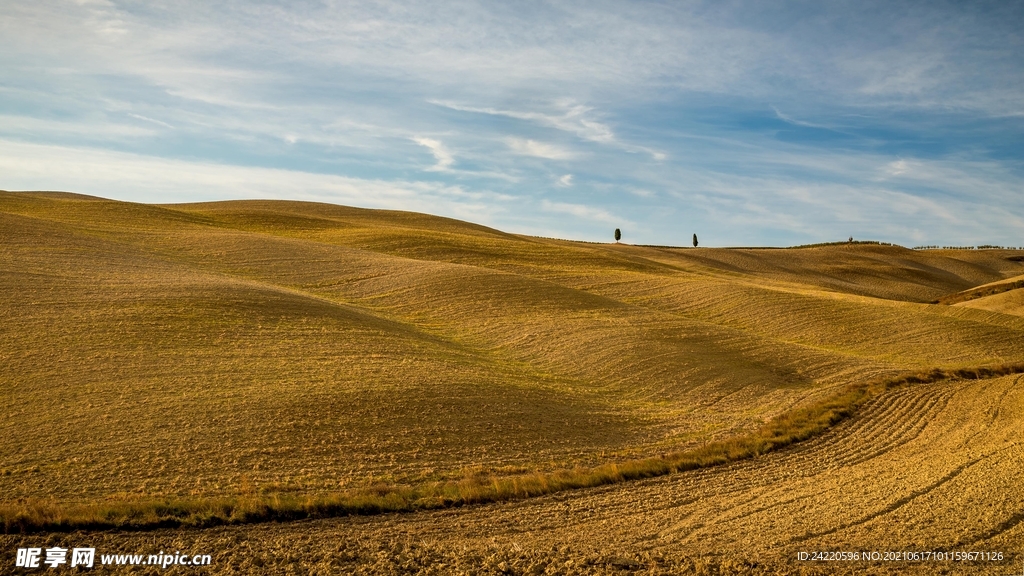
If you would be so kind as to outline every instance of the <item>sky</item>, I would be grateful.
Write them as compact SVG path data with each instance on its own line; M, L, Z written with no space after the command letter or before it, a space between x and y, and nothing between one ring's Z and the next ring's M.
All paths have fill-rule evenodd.
M688 245L695 232L704 246L782 246L856 238L917 245L1024 245L1024 2L731 2L529 2L340 2L0 0L0 189L69 191L137 202L163 203L256 198L290 199L423 212L457 218L517 233L592 241L612 241L615 227L629 244Z

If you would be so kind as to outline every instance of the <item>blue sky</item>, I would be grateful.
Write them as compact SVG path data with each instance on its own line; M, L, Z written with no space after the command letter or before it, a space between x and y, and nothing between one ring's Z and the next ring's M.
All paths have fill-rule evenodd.
M177 2L0 1L0 190L64 190L148 203L249 198L287 198L441 214L527 234L609 242L617 226L626 242L686 245L695 231L706 246L785 245L855 238L922 244L1024 244L1024 2L556 2Z

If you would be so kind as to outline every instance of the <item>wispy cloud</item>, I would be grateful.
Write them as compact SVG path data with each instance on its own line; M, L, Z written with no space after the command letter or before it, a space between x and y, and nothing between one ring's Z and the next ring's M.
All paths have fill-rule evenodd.
M128 116L154 124L162 126L166 128L172 129L175 127L163 121L132 113L127 113Z
M415 137L411 139L416 143L429 149L436 160L436 164L427 170L433 170L442 171L448 169L454 162L454 157L445 147L440 141L434 139L423 137Z
M613 131L606 125L587 116L592 108L565 101L558 106L564 110L562 113L547 113L469 106L456 103L432 99L431 103L458 111L507 117L536 123L540 125L572 133L585 140L601 143L611 143L616 141Z
M527 139L517 138L507 138L506 142L511 150L517 154L522 155L555 160L562 160L574 158L576 154L559 146Z
M236 194L310 195L288 178L339 202L482 215L490 222L552 235L591 238L600 224L642 222L631 238L667 244L686 227L714 226L708 244L808 242L852 226L856 236L889 239L932 237L931 243L1007 242L1019 235L1024 209L1021 138L1024 133L1024 8L1017 3L923 5L911 10L899 4L850 5L740 2L539 4L527 12L501 3L416 4L328 3L214 3L186 0L170 4L38 1L5 3L0 16L0 137L4 142L0 188L63 188L130 195L149 188L161 200L192 199L199 189L222 198Z
M649 147L620 141L608 125L592 117L593 108L568 101L560 101L554 106L561 111L556 113L515 110L468 106L447 101L431 100L431 103L457 111L506 117L526 121L573 134L586 141L612 146L630 152L642 152L659 161L666 159L667 155L663 152ZM521 153L522 145L513 145L513 149Z
M357 178L300 171L231 165L208 162L175 160L86 148L30 144L0 139L0 173L4 174L4 190L64 190L126 200L158 203L247 198L299 199L371 207L420 211L490 223L509 208L515 197L486 190L467 190L462 187L433 182ZM58 173L52 169L55 165L64 166Z
M831 129L831 127L806 121L795 119L783 113L775 106L770 106L775 113L776 117L785 122L799 126L826 129Z
M428 148L435 159L435 164L424 169L429 172L436 172L459 177L470 177L503 180L509 182L516 182L520 179L514 175L498 170L484 170L462 169L454 167L456 163L455 156L441 141L432 138L422 137L413 137L409 139L422 146Z
M894 161L888 163L884 169L887 174L891 176L898 176L907 172L908 170L908 166L907 161L902 159Z
M612 224L625 224L632 225L633 223L622 217L616 217L608 211L601 208L579 204L560 202L555 202L544 199L541 203L542 209L549 212L568 214L576 217L582 219Z

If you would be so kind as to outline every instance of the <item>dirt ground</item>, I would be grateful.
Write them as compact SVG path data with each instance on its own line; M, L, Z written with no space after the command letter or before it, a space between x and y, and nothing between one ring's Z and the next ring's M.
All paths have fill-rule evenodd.
M144 533L82 533L3 537L3 568L14 566L14 549L27 546L94 546L99 554L156 554L163 551L213 555L209 568L176 568L177 573L388 574L873 574L1017 574L1024 570L1024 485L1019 476L1024 467L1024 377L1012 376L989 380L945 382L901 388L874 399L861 413L819 438L767 456L715 468L523 501L420 513ZM801 552L869 553L1000 553L1003 561L937 560L919 562L896 560L811 562L798 560ZM165 573L154 567L126 569L107 566L102 573Z

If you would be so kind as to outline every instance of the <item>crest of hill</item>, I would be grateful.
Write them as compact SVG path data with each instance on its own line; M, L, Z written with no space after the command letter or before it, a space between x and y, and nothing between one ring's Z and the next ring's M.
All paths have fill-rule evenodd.
M966 302L953 305L955 306L983 310L1018 316L1024 316L1024 289L1018 288L1016 289L987 296Z
M658 274L678 272L750 280L788 289L796 287L911 302L932 302L944 296L992 283L999 283L1024 271L1024 262L1011 260L1020 251L1002 250L969 251L955 250L914 251L897 246L870 244L836 244L793 249L743 249L642 247L625 244L597 244L517 235L460 220L412 212L356 208L323 203L274 200L245 200L165 205L134 204L63 192L4 193L5 210L30 216L42 212L67 223L121 229L161 229L167 226L197 225L300 238L414 259L466 264L529 274L551 274L564 262L594 269L627 270Z
M954 306L969 308L1019 316L1024 316L1024 274L1006 280L987 284L942 299Z
M940 296L1004 278L1007 274L1024 270L1024 263L1007 260L1004 251L916 251L896 246L869 244L838 244L795 249L723 249L653 248L623 244L595 244L517 235L453 219L410 212L353 208L319 203L280 201L233 201L169 206L176 209L211 217L217 224L249 230L294 235L406 257L462 263L523 272L530 265L549 266L560 257L600 267L604 266L650 272L684 271L695 272L732 273L788 285L802 285L837 292L915 302L929 302Z
M185 212L199 213L212 217L215 222L238 226L244 229L291 229L311 231L334 228L382 227L389 228L404 228L441 233L453 233L512 239L513 235L485 226L445 217L407 211L358 208L325 203L277 200L236 200L228 201L162 205L168 208Z
M728 248L714 249L611 247L636 251L655 261L683 266L694 265L735 277L744 277L792 286L815 287L834 292L913 302L929 302L943 295L993 281L1003 281L1007 276L1024 270L1022 263L1007 259L1007 255L1020 252L1007 250L975 251L946 250L942 251L916 251L897 246L870 244L837 244L803 248L759 249Z

